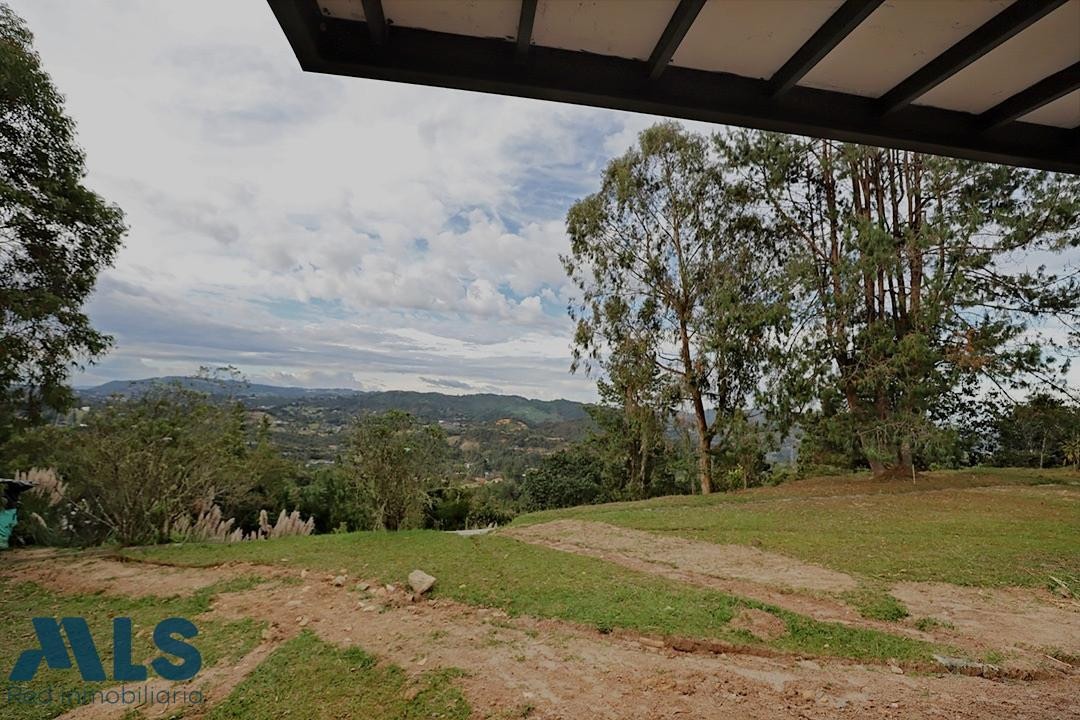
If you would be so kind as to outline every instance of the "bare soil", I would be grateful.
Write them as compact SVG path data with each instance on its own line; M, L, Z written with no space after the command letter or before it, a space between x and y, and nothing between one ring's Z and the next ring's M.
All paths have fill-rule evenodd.
M520 539L553 546L562 545L626 556L706 576L751 580L759 584L783 588L830 592L839 592L857 588L857 582L849 575L784 556L741 545L725 545L663 536L597 522L573 520L560 520L510 529L506 533Z
M876 629L962 648L975 656L1004 651L1001 666L1017 673L1035 673L1060 665L1049 653L1060 652L1080 657L1080 602L1055 597L1047 591L1030 588L966 588L943 583L902 582L889 589L891 594L906 605L911 616L901 624L866 619L843 601L824 592L825 588L847 590L855 581L849 576L777 554L743 546L723 546L586 521L562 520L500 531L518 539L556 549L592 556L637 570L724 591L784 608L817 619ZM931 618L942 623L923 631L914 626L916 619ZM770 639L746 627L759 638Z
M892 587L891 593L905 604L913 616L934 618L953 624L958 632L977 637L992 638L1001 646L1011 646L1012 650L1055 649L1075 656L1080 654L1080 601L1056 598L1048 592L1027 588L982 588L960 587L943 583L901 582Z
M414 674L441 667L456 667L467 673L460 681L477 718L519 717L573 720L584 718L740 718L946 718L1027 720L1080 717L1080 673L1067 666L1036 681L999 681L967 676L913 674L894 667L856 664L842 661L678 651L661 639L622 633L605 634L563 622L508 617L499 610L471 607L439 599L412 602L405 589L376 586L370 593L355 590L356 577L341 588L327 575L241 565L222 566L211 570L172 569L150 564L122 564L102 558L74 559L58 557L6 566L5 574L46 583L61 590L120 592L153 585L162 595L191 590L192 584L213 582L219 575L262 574L268 582L252 589L218 596L209 615L222 618L252 617L271 623L262 645L234 666L208 669L204 678L210 707L221 699L280 642L307 628L325 640L343 646L354 644ZM68 714L73 718L117 717L116 707L82 707ZM763 620L750 616L744 619L750 627Z
M7 564L0 569L0 576L33 582L48 589L60 592L84 592L88 590L133 597L147 597L189 596L202 588L234 576L227 568L176 568L160 566L153 572L147 572L148 566L99 556L86 558L51 556L53 561L42 561L50 556L33 556L34 562ZM24 551L18 551L17 555L22 556Z

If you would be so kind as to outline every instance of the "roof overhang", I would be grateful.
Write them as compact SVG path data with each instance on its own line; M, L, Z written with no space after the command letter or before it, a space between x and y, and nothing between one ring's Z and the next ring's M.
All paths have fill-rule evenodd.
M1080 0L501 0L268 0L303 69L309 71L534 98L785 132L1080 174Z

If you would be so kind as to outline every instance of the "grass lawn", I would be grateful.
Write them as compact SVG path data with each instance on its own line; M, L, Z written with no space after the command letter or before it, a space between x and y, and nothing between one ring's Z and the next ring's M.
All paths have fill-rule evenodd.
M323 642L310 632L305 631L278 649L209 713L208 720L261 720L286 717L312 719L363 718L367 720L414 720L436 718L448 720L468 720L471 708L452 680L459 674L447 669L429 672L411 681L399 667L380 663L359 648L340 649Z
M887 593L887 583L902 579L937 580L970 585L1041 585L1049 575L1075 582L1080 575L1080 475L1069 471L976 471L932 473L915 481L877 482L863 476L812 479L778 487L710 497L670 497L641 502L575 508L522 516L518 524L573 517L712 542L750 544L852 573L862 586L847 599L869 617L887 620L903 619L907 610ZM126 550L130 555L183 564L206 565L235 560L336 572L343 567L353 576L400 583L413 568L421 568L440 579L434 594L470 604L502 608L511 614L564 619L605 630L620 628L643 632L768 645L727 624L744 607L761 607L784 619L789 633L770 645L790 651L865 659L925 660L933 650L929 645L898 636L812 620L715 591L623 568L601 560L530 545L497 535L468 538L428 530L396 533L350 533L230 545L178 545ZM1056 482L1050 490L1033 486Z
M195 618L209 609L212 597L219 592L242 589L252 586L254 579L241 577L205 588L188 597L161 598L157 597L132 598L119 595L89 594L57 594L30 583L0 582L0 653L0 666L6 676L23 650L39 647L30 621L31 617L82 617L86 619L106 674L112 675L112 617L131 617L133 626L132 657L134 662L142 662L160 655L150 639L153 629L159 621L169 617ZM110 680L103 683L83 683L75 670L51 670L43 662L34 679L28 682L6 683L0 703L0 716L12 720L34 720L52 718L73 707L73 703L63 701L62 692L110 688L117 684ZM204 669L219 662L239 659L258 643L262 625L250 620L232 622L197 620L199 634L193 642L200 651ZM45 698L50 686L54 689L52 702L30 702L27 693L36 693L38 698ZM24 702L14 702L9 692L17 691ZM185 687L197 688L197 676Z
M886 592L890 582L903 579L944 581L970 585L1041 585L1051 575L1075 584L1080 580L1080 473L1057 471L978 471L929 474L914 482L880 483L861 476L810 479L778 487L710 497L676 497L538 513L517 518L519 525L571 517L712 542L754 545L854 574L861 586L844 597L869 617L898 621L908 611ZM511 614L563 619L607 631L619 628L651 634L692 637L763 646L806 655L828 655L864 660L929 661L931 653L963 654L895 634L819 621L717 591L635 571L594 558L532 545L499 535L465 537L432 531L335 534L232 544L176 545L123 549L128 556L184 565L212 565L236 560L337 574L343 568L352 577L400 583L418 567L439 578L432 594L469 604L500 608ZM410 678L399 668L381 663L359 649L335 649L306 632L284 644L207 716L213 719L287 717L466 718L470 712L448 669ZM195 618L208 609L214 594L251 587L256 579L243 576L202 589L190 597L138 598L99 594L57 594L30 583L0 582L0 667L11 668L19 652L37 644L28 618L42 615L87 617L107 671L111 666L111 617L131 616L136 630L134 657L140 662L157 654L149 639L154 624L168 616ZM261 626L254 622L199 621L199 646L205 666L244 655L258 642ZM728 624L743 608L760 608L784 620L788 633L768 643ZM43 704L5 703L3 717L22 720L53 717L68 708L56 701ZM71 671L43 670L21 690L62 689L79 683Z
M563 518L600 521L625 527L718 543L749 544L880 582L905 580L938 581L977 586L1046 586L1051 575L1080 588L1080 474L1066 470L980 469L929 473L913 483L904 481L879 482L860 475L819 478L726 495L660 498L643 502L588 506L531 514L518 518L514 524L528 524ZM1061 492L1049 492L1029 486L1056 483Z
M511 614L563 619L588 625L604 631L620 628L655 634L716 639L736 643L766 644L727 624L742 607L760 607L783 618L790 632L771 646L798 652L866 659L926 660L934 650L929 644L885 633L814 620L715 591L636 572L596 559L548 549L497 536L465 537L431 531L412 531L395 533L349 533L226 545L178 545L128 550L128 554L184 564L210 564L227 561L246 561L336 572L343 567L354 577L375 578L385 582L402 582L411 570L419 567L439 578L433 594L470 604L501 608Z

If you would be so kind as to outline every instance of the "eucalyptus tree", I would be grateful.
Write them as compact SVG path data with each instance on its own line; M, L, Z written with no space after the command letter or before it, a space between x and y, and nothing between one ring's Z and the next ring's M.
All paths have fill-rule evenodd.
M786 363L789 393L822 407L841 407L837 414L874 471L910 473L918 446L934 441L940 414L985 386L1010 390L1035 383L1069 393L1065 378L1068 332L1044 333L1050 318L1057 329L1075 328L1080 302L1077 270L1062 253L1080 244L1080 179L1017 168L773 134L744 132L726 144L750 190L768 205L777 237L787 249L786 281L792 290L795 331Z
M561 260L581 295L569 307L576 324L573 367L602 373L638 404L648 402L668 416L686 408L692 413L697 436L698 472L702 493L712 492L712 456L729 442L738 417L751 404L772 351L771 331L784 321L785 307L772 280L776 265L768 231L744 184L733 182L721 152L708 138L688 132L675 123L660 123L640 133L637 146L610 162L603 174L600 190L572 205L567 220L571 249Z
M92 327L81 307L92 291L99 272L112 263L125 229L121 211L84 186L85 158L76 143L73 121L64 114L63 99L44 70L32 46L32 36L24 22L0 2L0 442L19 424L36 422L45 408L62 408L70 398L65 382L73 365L103 354L111 339Z

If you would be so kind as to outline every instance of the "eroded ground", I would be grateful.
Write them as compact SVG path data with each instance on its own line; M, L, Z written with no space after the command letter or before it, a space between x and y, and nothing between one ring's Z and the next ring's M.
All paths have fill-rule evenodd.
M1057 665L1050 653L1080 657L1080 603L1037 588L976 588L926 582L897 582L887 591L906 606L911 618L907 623L875 622L862 617L841 599L843 592L855 588L856 582L851 576L781 555L739 545L721 545L654 534L593 521L559 520L513 528L506 532L523 541L590 556L686 582L724 590L792 610L818 619L889 630L960 646L978 654L1005 654L998 664L1031 670ZM923 630L913 626L918 619L935 621Z
M500 610L469 606L438 598L415 601L398 586L388 588L360 578L304 570L240 564L194 569L121 561L104 556L36 556L22 559L17 551L3 556L2 574L7 581L31 581L61 592L151 595L187 594L229 577L257 575L264 579L256 586L215 596L203 620L253 618L267 623L259 645L239 661L209 668L200 676L210 704L184 713L188 718L212 708L284 641L307 629L333 645L356 645L417 675L444 666L464 671L458 681L476 717L585 718L988 718L1035 719L1080 717L1080 674L1069 664L1050 660L1034 680L992 679L824 658L804 658L773 653L713 652L708 647L617 631L605 634L567 622L509 617ZM787 597L842 606L833 599L804 594L787 584L794 577L779 556L768 561L769 574L756 578L736 562L733 579ZM588 533L567 535L567 544L601 553L611 560L651 555L645 543L627 545L621 531L609 542L602 528L588 527ZM704 577L725 581L722 549L705 564L695 555L692 569L680 568L677 551L663 563L654 558L642 560L666 571L691 573L682 580ZM925 608L955 614L956 633L969 632L972 639L992 627L961 619L961 607L976 619L975 597L949 596L949 608ZM1076 640L1076 609L1036 604L1058 627L1067 648ZM65 717L121 717L125 710L101 705L76 708ZM827 572L812 580L812 592L821 592L820 582L844 583ZM755 634L770 631L751 615L742 619ZM531 529L531 540L544 539L550 529Z

